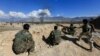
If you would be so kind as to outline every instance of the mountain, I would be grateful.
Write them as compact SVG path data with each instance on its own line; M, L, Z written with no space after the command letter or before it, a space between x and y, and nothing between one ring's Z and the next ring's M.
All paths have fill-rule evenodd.
M78 17L70 18L61 16L57 16L55 17L43 17L37 18L33 17L25 18L5 18L7 19L0 18L0 22L41 22L42 19L43 21L44 22L79 22L83 19L87 19L96 18L94 17Z
M91 23L96 27L94 28L100 29L100 17L96 17L98 18L92 20Z

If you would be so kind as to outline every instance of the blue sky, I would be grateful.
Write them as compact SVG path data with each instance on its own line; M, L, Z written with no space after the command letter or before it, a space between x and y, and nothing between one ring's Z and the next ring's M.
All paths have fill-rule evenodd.
M5 13L9 13L9 11L14 11L19 12L28 13L34 10L42 9L46 9L50 10L51 14L54 16L59 15L67 17L71 17L84 16L91 16L100 15L100 0L0 0L0 10L4 11Z

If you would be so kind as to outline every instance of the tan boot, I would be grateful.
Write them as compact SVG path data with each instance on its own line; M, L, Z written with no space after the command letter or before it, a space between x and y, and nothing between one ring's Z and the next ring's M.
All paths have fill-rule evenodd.
M37 56L36 52L30 52L28 56Z

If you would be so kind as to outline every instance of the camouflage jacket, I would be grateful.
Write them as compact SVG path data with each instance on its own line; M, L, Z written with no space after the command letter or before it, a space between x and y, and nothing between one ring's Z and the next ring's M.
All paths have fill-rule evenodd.
M19 32L15 35L15 37L14 41L23 42L27 42L28 44L29 41L33 41L32 36L30 32L26 30L23 30Z
M55 41L56 42L60 42L61 38L61 31L57 30L54 30L50 33L52 33L52 37Z
M85 24L87 25L83 25L82 28L82 32L89 32L89 33L93 32L93 28L91 24Z
M15 39L13 41L13 49L15 52L16 53L22 53L26 51L28 51L26 50L32 46L34 46L34 42L32 38L32 36L30 32L26 30L23 30L19 32L15 35Z

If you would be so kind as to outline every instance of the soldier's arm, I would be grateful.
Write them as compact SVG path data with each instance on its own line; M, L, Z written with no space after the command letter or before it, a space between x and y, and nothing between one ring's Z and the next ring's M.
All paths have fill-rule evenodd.
M93 24L91 24L92 30L94 32L95 32L95 28Z
M61 37L65 35L60 31L60 35Z
M51 31L50 36L54 36L53 35L53 31ZM52 38L54 37L50 37Z

